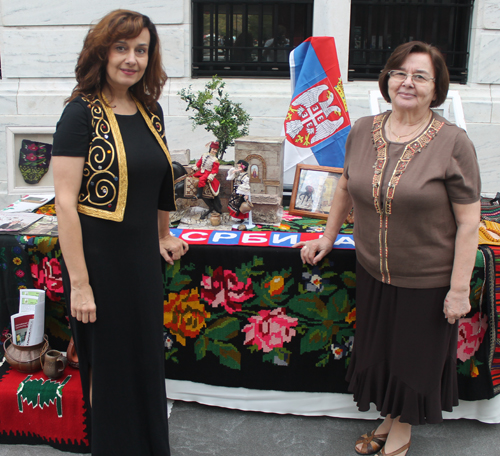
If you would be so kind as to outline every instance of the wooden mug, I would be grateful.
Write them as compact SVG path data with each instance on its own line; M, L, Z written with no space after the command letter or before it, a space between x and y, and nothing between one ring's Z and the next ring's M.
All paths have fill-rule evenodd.
M49 378L54 379L59 378L62 374L67 364L67 358L60 351L56 350L49 350L45 355L42 364L43 371L45 375Z

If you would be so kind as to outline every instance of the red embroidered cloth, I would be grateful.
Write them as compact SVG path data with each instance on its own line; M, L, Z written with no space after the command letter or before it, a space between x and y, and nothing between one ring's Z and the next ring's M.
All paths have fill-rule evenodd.
M0 444L48 444L60 450L81 453L89 453L89 443L86 430L83 399L79 371L68 366L61 377L56 380L50 380L40 371L33 374L21 373L11 369L5 361L0 370Z

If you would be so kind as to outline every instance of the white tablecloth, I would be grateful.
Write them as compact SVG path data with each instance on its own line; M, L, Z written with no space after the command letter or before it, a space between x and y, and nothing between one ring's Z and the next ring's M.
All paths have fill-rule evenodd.
M242 388L221 387L188 381L170 380L166 379L167 395L168 399L195 402L207 405L247 411L257 411L269 413L290 414L309 416L328 416L341 418L362 419L376 419L380 416L373 405L369 412L359 412L350 394L330 393L291 392L268 390L257 390ZM500 394L491 400L471 401L460 401L459 406L454 408L453 412L443 412L444 419L474 419L487 423L500 423Z

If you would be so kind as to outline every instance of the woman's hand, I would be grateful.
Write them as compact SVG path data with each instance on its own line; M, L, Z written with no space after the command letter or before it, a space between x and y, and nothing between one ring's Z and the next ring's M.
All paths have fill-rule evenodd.
M88 283L77 287L71 285L71 316L84 323L94 323L96 320L96 307L93 292L91 287Z
M177 260L189 250L189 245L185 241L169 234L159 239L160 247L160 253L167 263L173 265L175 260Z
M445 299L444 304L444 314L450 324L454 324L458 320L463 317L469 312L471 308L469 298L469 289L458 290L450 289Z
M318 239L309 241L303 241L298 243L293 246L293 248L301 248L301 258L303 263L307 263L311 265L315 265L331 251L333 247L333 241L329 238L326 235Z
M475 262L477 250L477 240L480 217L480 202L479 201L469 204L464 204L452 203L453 212L457 225L457 232L455 240L455 250L453 266L450 285L450 289L445 299L444 306L444 314L450 324L454 324L459 319L470 311L469 292L470 294L470 281Z

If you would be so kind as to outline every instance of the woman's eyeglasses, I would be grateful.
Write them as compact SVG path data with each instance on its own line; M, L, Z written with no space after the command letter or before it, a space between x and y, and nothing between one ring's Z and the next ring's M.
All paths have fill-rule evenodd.
M409 75L413 82L417 84L425 84L436 79L422 74L414 74L408 73L398 70L392 70L387 74L396 81L401 82L405 81Z

